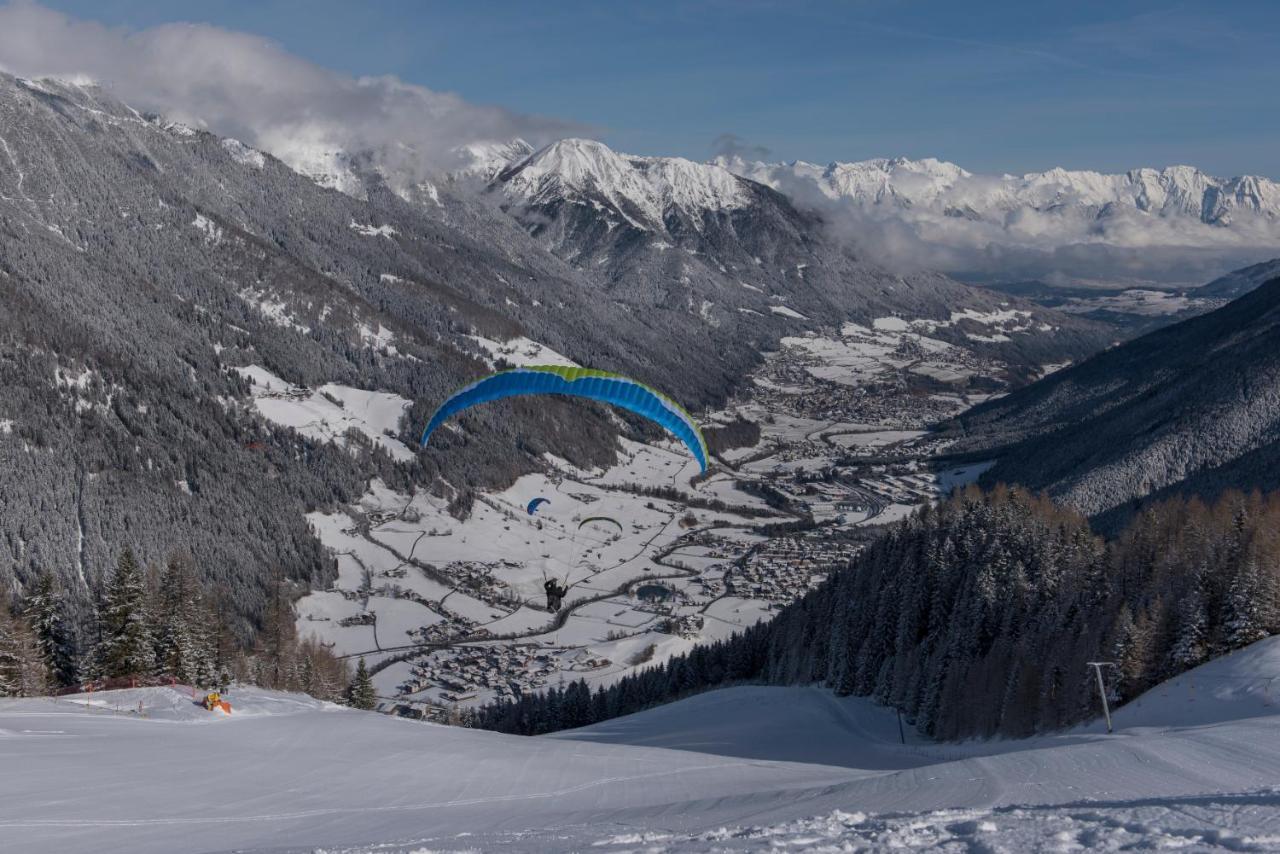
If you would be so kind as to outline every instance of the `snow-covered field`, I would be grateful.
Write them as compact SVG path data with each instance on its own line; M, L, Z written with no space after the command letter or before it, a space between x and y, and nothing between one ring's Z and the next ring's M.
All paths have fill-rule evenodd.
M310 515L311 526L338 559L339 575L332 589L306 595L297 605L299 631L331 645L340 655L363 655L371 665L409 651L423 641L456 643L457 650L435 652L436 665L460 654L477 655L490 646L538 648L502 665L527 688L540 688L553 678L584 678L593 683L612 681L641 663L656 662L755 622L767 613L758 606L743 608L744 600L721 601L701 592L699 577L714 572L719 559L678 549L665 564L660 557L682 537L715 526L718 536L751 541L746 529L758 521L732 512L698 509L621 490L627 484L676 486L693 494L689 481L697 466L687 455L673 448L624 442L621 463L605 472L551 472L521 477L510 489L483 497L464 521L449 515L446 501L421 492L411 495L394 492L375 480L356 508ZM374 675L381 697L452 704L438 678L414 680L410 663L394 663ZM473 703L489 701L510 680L499 678L497 665L475 665L453 680L470 687L447 693ZM698 493L737 506L764 507L757 498L737 490L732 481L721 478L701 483ZM567 585L567 612L560 621L546 608L544 582L549 578ZM701 619L707 631L655 631L661 622L686 617ZM636 590L657 582L670 593L663 603L644 602ZM538 496L549 499L532 515L525 508ZM622 530L609 523L583 521L601 516L619 520Z
M372 444L383 448L397 461L413 460L414 452L394 436L400 421L412 402L392 393L363 390L336 384L327 384L314 391L292 385L259 366L232 369L253 384L253 400L255 409L267 420L282 426L291 428L313 439L345 444L348 433L353 430L364 435Z
M959 851L1185 850L1272 851L1280 847L1280 700L1272 685L1280 671L1280 639L1270 639L1171 681L1118 712L1113 736L1096 724L1067 733L1023 741L935 745L908 733L902 745L893 713L861 699L838 699L819 689L744 687L712 692L648 712L551 737L523 738L407 721L253 689L232 690L233 714L205 713L182 687L138 689L56 699L0 700L0 852L147 852L728 851L850 851L900 849Z

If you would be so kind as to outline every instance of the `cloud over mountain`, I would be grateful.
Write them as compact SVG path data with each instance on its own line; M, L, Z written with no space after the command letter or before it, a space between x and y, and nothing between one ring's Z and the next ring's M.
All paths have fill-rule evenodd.
M293 165L340 151L371 156L374 164L407 177L455 165L455 148L479 140L527 139L537 144L584 130L581 125L550 118L522 115L497 107L472 104L456 95L405 82L393 76L355 77L318 66L261 37L204 24L168 24L140 30L120 29L68 16L33 3L17 2L0 7L0 69L26 77L50 76L81 81L89 77L130 105L234 138L275 154Z

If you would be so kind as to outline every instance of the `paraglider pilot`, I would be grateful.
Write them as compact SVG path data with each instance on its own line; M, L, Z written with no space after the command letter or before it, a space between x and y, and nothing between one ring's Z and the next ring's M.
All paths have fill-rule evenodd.
M547 579L544 584L544 588L546 592L547 604L548 609L554 612L558 611L562 605L564 596L567 592L567 587L561 585L554 579Z

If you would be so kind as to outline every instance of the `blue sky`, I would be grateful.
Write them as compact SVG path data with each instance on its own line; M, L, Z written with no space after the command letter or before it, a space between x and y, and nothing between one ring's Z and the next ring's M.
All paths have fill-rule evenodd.
M879 156L938 156L977 171L1026 171L1058 166L1112 170L1187 162L1217 174L1280 174L1280 2L1193 3L1086 2L804 2L704 0L700 2L407 2L162 2L158 0L46 0L47 7L132 30L185 19L256 33L317 64L356 75L389 74L476 102L585 123L612 146L633 153L708 157L726 133L776 159L851 160Z

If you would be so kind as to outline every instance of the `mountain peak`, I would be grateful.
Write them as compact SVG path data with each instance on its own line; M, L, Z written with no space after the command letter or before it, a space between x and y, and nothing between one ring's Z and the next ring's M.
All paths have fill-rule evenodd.
M666 213L673 207L697 215L706 210L725 210L744 206L748 199L739 179L723 165L698 163L684 158L645 157L620 154L599 141L576 138L555 141L500 173L498 178L506 195L540 203L564 199L610 205L634 225L645 229L660 228Z

